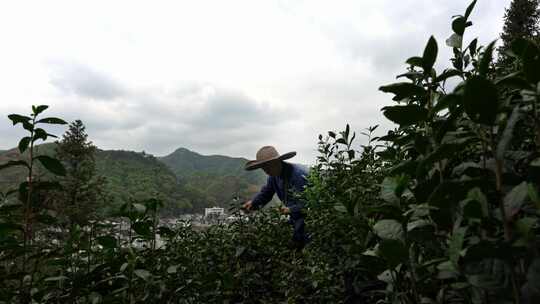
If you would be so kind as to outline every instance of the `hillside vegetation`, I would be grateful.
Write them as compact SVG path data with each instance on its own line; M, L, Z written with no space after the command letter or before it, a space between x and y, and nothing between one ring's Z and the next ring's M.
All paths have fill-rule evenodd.
M95 155L97 174L105 178L108 201L103 207L103 212L108 212L132 199L142 200L158 196L164 203L163 214L178 215L183 213L202 212L205 207L219 206L228 207L232 200L237 197L241 200L249 199L267 179L263 172L247 172L242 168L247 160L222 156L204 156L183 148L163 158L158 158L148 154L130 151L98 150ZM0 174L0 188L5 191L17 185L20 180L24 178L24 170L20 168L8 168ZM51 156L55 156L55 144L50 143L39 145L35 147L37 153ZM17 148L0 153L0 162L19 159L21 155ZM35 174L44 178L52 178L42 167L38 164ZM23 157L28 157L26 152Z

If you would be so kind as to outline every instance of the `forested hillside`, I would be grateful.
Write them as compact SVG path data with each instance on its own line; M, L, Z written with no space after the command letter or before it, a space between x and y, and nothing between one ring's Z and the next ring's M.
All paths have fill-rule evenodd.
M123 203L128 202L130 199L143 200L153 197L158 197L163 200L167 209L173 209L176 203L181 195L179 185L176 176L162 163L152 156L131 151L108 151L98 150L96 154L96 164L97 174L104 176L107 185L106 190L111 199L114 206L119 206Z
M179 180L183 193L187 198L192 197L192 205L205 207L218 206L227 207L234 198L239 198L239 202L250 198L259 190L260 186L266 182L266 176L261 170L253 171L245 171L244 166L247 160L242 158L234 158L226 156L216 155L205 156L184 148L180 148L170 154L158 159L167 165L167 167L175 173ZM196 202L204 197L204 203L200 202Z
M195 175L206 176L232 176L241 178L252 184L260 185L266 181L266 175L260 171L245 171L244 166L248 159L236 158L219 155L202 155L184 148L180 148L166 156L157 158L166 164L180 179L187 178Z
M182 213L203 212L205 207L219 206L228 207L232 200L237 197L242 200L250 198L266 180L264 173L260 172L247 172L242 168L247 160L222 156L204 156L181 148L167 157L159 158L140 152L116 150L101 150L97 149L95 156L97 175L105 178L105 193L108 197L108 202L103 206L105 213L132 199L141 200L156 196L164 201L164 214L177 215ZM20 168L11 168L4 171L0 176L0 189L6 190L16 185L20 179L24 177L24 171ZM55 156L55 144L49 144L36 145L36 153ZM0 162L18 159L20 154L17 148L0 153ZM35 174L44 178L51 177L38 164Z

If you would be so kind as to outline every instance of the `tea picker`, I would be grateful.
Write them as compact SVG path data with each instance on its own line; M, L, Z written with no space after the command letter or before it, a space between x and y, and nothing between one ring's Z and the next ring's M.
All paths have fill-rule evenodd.
M289 216L289 222L293 227L293 235L292 240L293 246L300 251L309 241L309 237L305 230L305 215L303 211L304 204L302 200L293 194L298 193L303 191L307 183L307 179L308 171L298 164L289 163L284 161L295 156L297 152L290 152L280 155L273 146L264 146L257 151L255 160L251 160L246 163L245 169L249 171L258 169L262 169L268 176L266 183L255 197L243 204L242 209L249 211L256 210L262 207L272 200L275 193L283 203L285 207L280 207L280 212Z

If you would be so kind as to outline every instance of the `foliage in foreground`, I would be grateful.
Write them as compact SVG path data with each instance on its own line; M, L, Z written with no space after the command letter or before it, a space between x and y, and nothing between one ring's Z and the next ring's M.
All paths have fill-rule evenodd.
M452 26L454 33L446 42L453 50L452 67L437 73L435 67L438 50L437 41L432 37L428 42L422 56L408 59L409 69L401 76L410 80L380 87L381 91L393 94L398 105L383 107L383 114L401 127L380 139L390 145L380 158L394 164L381 184L381 198L385 201L383 210L379 210L372 231L380 240L370 249L386 261L387 269L380 277L389 283L389 296L392 301L411 303L428 302L457 302L476 303L537 302L540 294L539 219L540 200L538 194L540 131L538 104L540 100L540 50L535 42L521 38L513 41L509 54L519 63L513 72L498 78L493 68L494 41L485 47L478 46L476 38L465 46L463 39L464 31L472 24L468 19L476 1L472 2L464 14L455 17ZM451 78L458 79L458 83L449 90L446 81Z

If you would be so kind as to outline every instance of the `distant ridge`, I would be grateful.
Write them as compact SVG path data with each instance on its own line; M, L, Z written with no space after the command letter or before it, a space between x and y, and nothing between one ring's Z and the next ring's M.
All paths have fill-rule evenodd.
M106 191L112 204L110 209L132 199L141 199L158 196L163 199L166 205L165 212L173 215L183 213L202 212L205 207L218 206L228 207L235 198L239 198L239 203L252 197L266 180L265 174L261 170L247 172L243 169L246 159L219 155L205 156L181 147L165 157L155 157L147 153L122 150L97 150L95 157L96 162L97 174L106 178L107 184ZM24 171L19 168L11 168L0 172L0 192L10 189L19 184L24 178ZM0 154L0 164L19 158L20 154L17 148L2 150ZM35 147L40 154L55 155L55 143L47 143ZM49 179L53 176L44 176Z
M191 176L195 174L201 175L226 176L234 176L241 177L254 184L263 184L266 180L266 175L261 171L244 171L244 165L248 160L244 158L219 155L203 155L182 147L177 149L172 153L166 156L158 158L170 168L180 179Z

